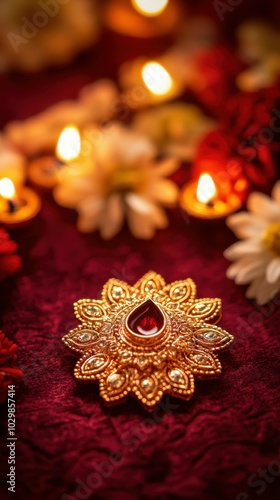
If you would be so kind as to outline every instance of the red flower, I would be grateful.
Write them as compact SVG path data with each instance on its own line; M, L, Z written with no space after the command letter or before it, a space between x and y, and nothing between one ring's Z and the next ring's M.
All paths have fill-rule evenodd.
M243 65L238 59L231 49L218 43L214 46L202 51L195 55L194 60L194 71L193 80L190 84L192 90L199 102L203 104L208 111L216 117L223 117L225 104L229 98L237 89L235 82L236 77L243 67Z
M235 189L245 195L249 189L256 188L268 189L277 176L277 165L274 153L279 151L280 120L280 109L277 103L280 96L280 92L277 87L255 93L242 93L235 96L230 100L225 110L223 121L218 129L211 132L205 137L200 146L195 163L194 169L196 176L206 169L211 174L223 176L230 182Z
M8 386L14 384L15 381L22 379L23 375L22 371L15 367L14 363L17 357L15 354L17 347L18 346L9 340L5 336L1 330L0 332L0 403L2 403L6 400L8 388Z
M4 279L8 275L12 275L17 272L21 268L22 262L19 256L14 254L17 249L17 243L10 239L8 232L4 229L0 227L0 279Z

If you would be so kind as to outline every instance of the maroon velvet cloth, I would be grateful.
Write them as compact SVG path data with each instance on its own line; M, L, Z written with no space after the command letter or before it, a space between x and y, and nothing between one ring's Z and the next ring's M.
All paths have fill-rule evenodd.
M18 364L26 375L17 392L16 494L7 494L6 437L7 433L6 406L2 406L4 462L1 471L1 498L47 500L89 498L121 500L147 499L230 500L278 499L280 488L279 466L280 462L280 394L279 390L280 314L279 299L262 308L245 299L243 288L226 279L225 272L228 265L221 252L236 239L222 222L205 223L190 219L179 209L170 213L170 228L158 233L151 242L136 241L125 229L110 242L103 242L97 234L84 236L75 228L76 214L56 205L50 195L43 194L43 207L39 217L26 228L13 232L23 259L23 268L18 278L2 283L1 329L19 345ZM98 298L104 281L114 277L133 283L150 269L160 272L168 282L190 276L197 284L199 297L221 297L223 302L223 316L220 325L236 336L235 344L220 356L224 370L220 378L196 383L197 392L190 402L167 398L159 413L148 415L134 399L114 408L106 408L99 396L97 386L78 382L73 377L75 358L61 342L61 337L78 323L73 314L73 302L84 297ZM14 76L3 78L1 95L2 121L27 116L62 98L75 96L79 88L94 77L113 75L120 61L142 52L144 47L120 42L113 55L109 49L98 49L77 61L75 71L67 69L31 78ZM141 42L151 53L160 47L150 48L148 42ZM108 57L111 63L108 71Z
M109 243L102 242L97 235L83 236L76 230L72 213L60 209L49 199L45 199L40 218L26 230L16 234L24 260L23 271L6 298L3 316L3 330L20 345L18 361L26 376L17 393L17 492L18 498L59 499L65 491L75 499L76 477L86 483L88 475L109 458L111 451L121 453L121 461L93 492L92 498L132 499L137 498L173 498L234 500L240 491L249 491L250 498L257 499L256 489L247 485L248 477L275 460L280 460L279 439L279 355L280 343L279 328L280 316L279 301L261 309L244 299L244 290L225 279L226 263L221 252L235 239L222 223L205 224L186 220L179 210L172 212L170 229L158 233L155 239L149 242L136 241L125 231ZM162 273L168 282L189 276L196 281L200 297L222 297L224 311L221 325L236 336L236 342L229 351L221 355L223 374L218 380L197 382L197 393L190 402L170 399L174 408L159 413L159 419L145 413L134 399L116 408L105 408L95 385L78 383L73 376L75 358L61 342L60 337L77 323L74 317L72 303L82 297L98 297L102 284L113 276L133 283L150 268ZM277 499L280 477L274 477L261 498Z

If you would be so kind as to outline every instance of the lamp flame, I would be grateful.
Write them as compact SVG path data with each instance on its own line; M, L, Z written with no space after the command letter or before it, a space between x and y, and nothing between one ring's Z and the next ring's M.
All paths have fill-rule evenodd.
M146 86L153 94L158 95L162 95L166 94L171 90L173 85L173 81L170 75L162 65L156 62L152 61L144 65L142 72L142 77L144 82Z
M14 185L11 179L7 178L2 178L0 181L0 196L5 199L7 200L11 200L16 197L16 193Z
M57 145L56 150L56 154L57 158L63 162L67 163L75 160L79 157L81 150L81 139L79 131L76 126L69 125L61 133Z
M135 9L142 14L148 16L156 16L160 14L164 11L168 4L169 0L132 0L132 3Z
M206 204L214 200L214 199L217 195L217 190L214 182L212 178L209 174L205 173L203 173L200 177L198 182L196 196L198 201L202 203Z

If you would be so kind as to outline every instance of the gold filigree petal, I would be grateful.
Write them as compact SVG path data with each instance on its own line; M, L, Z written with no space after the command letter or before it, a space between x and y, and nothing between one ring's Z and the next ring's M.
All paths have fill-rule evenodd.
M135 381L132 390L137 398L144 406L148 411L152 411L157 404L161 399L164 393L170 391L171 386L167 379L166 381L160 371L155 372L139 373L135 377Z
M158 390L158 380L155 375L151 374L142 377L139 381L139 391L143 397L149 400L154 399L155 395Z
M140 292L141 294L152 295L152 294L162 290L165 286L165 282L164 278L160 275L152 271L150 271L143 276L134 286L134 288Z
M208 298L204 299L198 299L194 301L194 303L185 309L186 311L187 317L209 322L213 322L214 323L218 322L221 317L222 304L220 299L216 298L211 299Z
M83 353L88 351L92 349L99 339L99 333L95 330L89 328L85 325L80 325L80 326L72 330L62 338L62 341L72 350L76 352Z
M102 376L104 376L104 374L111 364L109 356L104 353L92 350L92 351L86 353L77 363L74 370L74 374L77 379L94 381L99 379Z
M181 366L175 366L171 367L166 367L166 377L168 381L171 385L172 394L180 397L184 397L184 399L189 399L193 395L195 386L194 382L194 378L190 370L183 369Z
M196 288L195 284L192 279L188 278L187 279L174 282L166 286L163 290L164 293L168 295L171 300L177 303L186 303L188 304L193 302L196 296Z
M89 323L94 323L98 322L103 321L106 314L106 310L104 304L101 300L82 299L74 303L74 311L77 318L82 321Z
M129 298L130 298L133 293L133 289L126 283L117 279L112 278L104 285L102 293L102 299L112 304L116 304L123 303Z
M100 394L104 399L107 403L111 403L125 399L131 390L129 375L128 370L116 368L113 370L100 380Z
M200 325L196 331L195 330L194 337L195 341L198 348L200 347L205 348L213 352L218 351L224 349L230 345L234 341L234 337L226 331L219 327L205 324L206 325Z
M185 353L184 358L187 363L191 368L192 373L200 378L207 377L216 376L221 374L221 364L217 357L213 354L202 348L198 348L189 353Z

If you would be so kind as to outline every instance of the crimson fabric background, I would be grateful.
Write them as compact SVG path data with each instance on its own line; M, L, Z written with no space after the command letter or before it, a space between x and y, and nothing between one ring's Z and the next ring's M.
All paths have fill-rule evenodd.
M54 500L62 498L109 498L115 500L153 499L224 500L247 499L237 495L246 491L251 499L278 499L280 489L280 477L269 473L268 480L258 484L260 471L280 462L280 396L279 390L280 314L279 299L262 308L244 298L244 289L225 279L227 264L222 255L223 250L236 239L221 221L208 224L188 219L179 209L170 213L169 230L158 232L154 240L147 242L134 240L126 229L111 242L104 242L95 234L86 236L79 234L75 226L75 213L56 206L50 196L44 193L42 214L28 228L16 231L11 235L19 243L19 252L23 258L23 268L19 276L1 285L1 325L4 332L19 345L18 364L25 373L25 379L17 391L16 498ZM133 283L150 268L160 272L168 282L190 276L197 284L199 297L221 297L223 301L223 318L220 325L236 336L236 343L222 356L223 374L218 380L198 382L196 396L188 403L173 399L160 411L156 420L132 400L121 406L109 409L104 407L95 385L77 383L73 376L75 358L61 342L61 337L76 324L72 305L79 297L97 298L104 282L112 276ZM63 98L75 97L80 87L96 77L115 75L120 61L145 53L152 56L165 48L168 40L133 42L105 32L97 47L80 57L72 67L29 77L15 74L1 77L1 123L16 118L24 118ZM257 15L265 8L276 14L278 3L244 1L226 20L222 29L231 33L235 24L254 7ZM8 498L6 483L6 405L1 408L3 432L1 442L4 458L1 470L1 498ZM108 469L110 452L118 453L119 463ZM80 485L89 479L91 473L92 493ZM198 2L196 9L202 4L209 10L213 9L212 2ZM186 169L176 178L181 184L186 174Z

